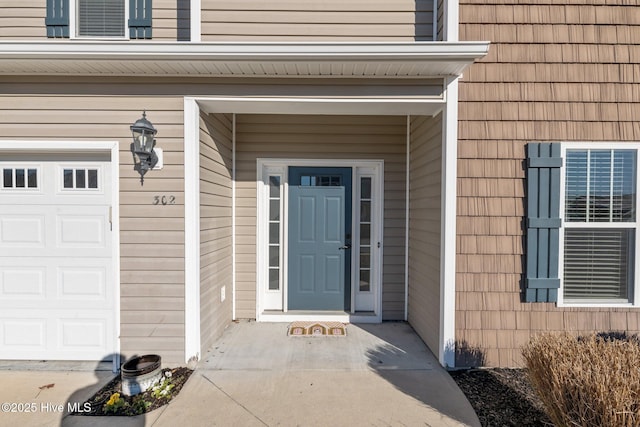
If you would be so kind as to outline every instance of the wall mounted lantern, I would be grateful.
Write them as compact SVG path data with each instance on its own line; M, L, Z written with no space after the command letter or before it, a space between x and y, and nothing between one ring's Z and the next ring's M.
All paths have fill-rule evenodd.
M137 120L134 124L130 126L133 138L133 143L131 146L132 152L138 157L139 161L134 167L141 175L142 182L147 171L154 168L158 163L159 157L154 149L155 145L155 136L157 131L151 122L146 119L146 111L144 111L141 118Z

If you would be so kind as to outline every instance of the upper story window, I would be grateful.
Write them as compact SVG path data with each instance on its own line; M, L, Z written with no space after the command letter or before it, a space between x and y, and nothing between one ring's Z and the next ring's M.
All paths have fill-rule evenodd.
M79 37L125 37L125 0L77 0L76 17L76 35Z
M148 39L152 38L152 0L47 0L47 13L45 21L47 29L47 38L65 38L74 37L81 38Z

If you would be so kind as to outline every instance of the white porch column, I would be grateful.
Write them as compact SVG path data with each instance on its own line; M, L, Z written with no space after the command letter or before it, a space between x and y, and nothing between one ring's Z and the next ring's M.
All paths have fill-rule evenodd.
M200 203L199 176L199 106L194 98L184 98L184 139L185 209L185 340L185 361L194 360L199 360L201 343L200 338L200 213L199 209Z
M439 361L444 366L455 367L455 314L456 310L455 299L456 271L456 233L457 171L458 83L457 78L451 78L447 86L447 101L444 112L442 158L441 221L441 252L440 285L440 330Z

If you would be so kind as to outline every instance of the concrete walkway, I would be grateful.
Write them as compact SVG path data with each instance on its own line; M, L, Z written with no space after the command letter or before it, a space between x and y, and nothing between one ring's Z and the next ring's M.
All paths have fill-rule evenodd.
M40 411L43 402L64 404L76 389L74 398L79 399L78 389L88 396L112 377L108 372L44 372L5 370L0 366L0 402L36 402L39 410L32 414L0 413L0 426L152 426L156 427L193 426L437 426L480 425L469 403L450 377L406 323L385 323L378 325L347 325L347 337L286 337L287 324L241 322L230 326L223 336L206 355L181 392L169 405L143 416L129 418L64 416L60 413ZM39 387L53 382L57 385L40 391Z

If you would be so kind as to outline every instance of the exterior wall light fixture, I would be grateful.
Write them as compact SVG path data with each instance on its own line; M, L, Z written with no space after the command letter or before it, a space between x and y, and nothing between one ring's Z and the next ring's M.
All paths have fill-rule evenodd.
M146 117L146 111L143 111L142 117L130 126L133 138L133 142L131 145L131 149L134 155L134 163L137 155L139 162L135 164L134 169L140 173L141 177L141 182L143 182L145 173L152 169L161 167L161 159L162 151L158 148L154 149L156 144L155 137L157 131L153 125Z

